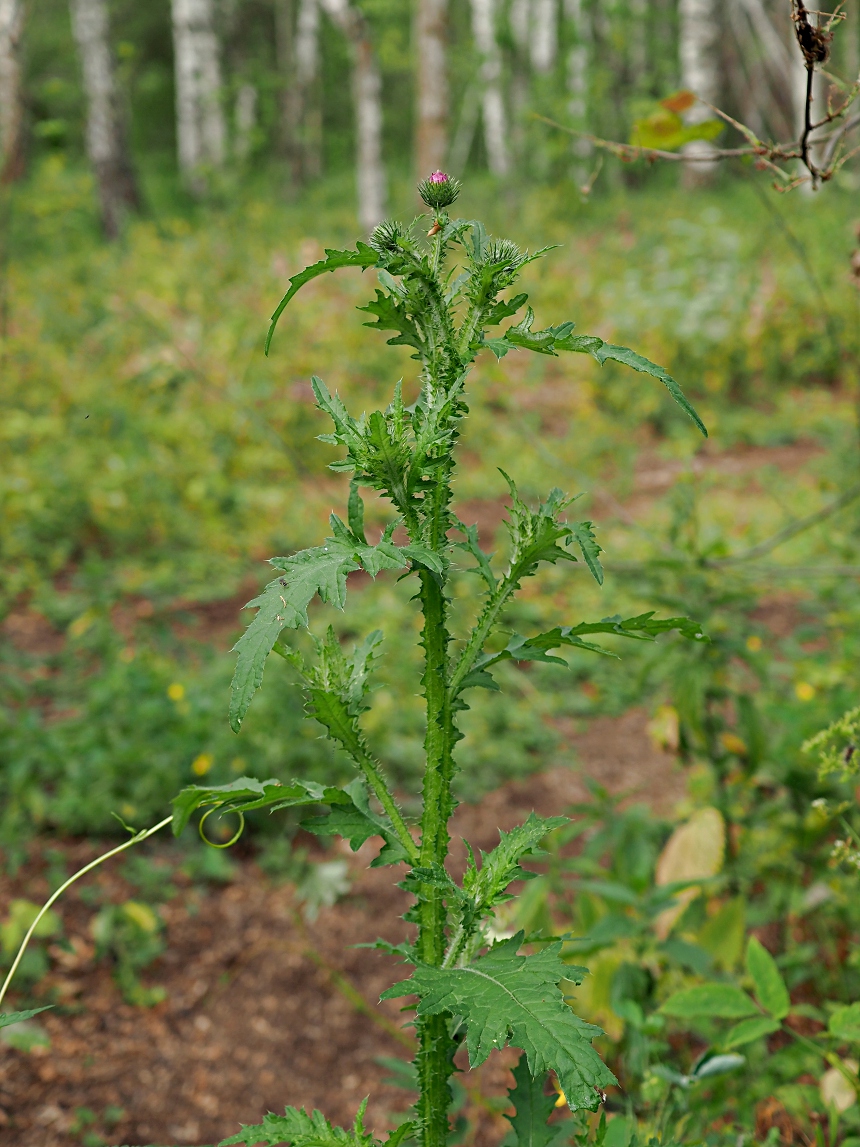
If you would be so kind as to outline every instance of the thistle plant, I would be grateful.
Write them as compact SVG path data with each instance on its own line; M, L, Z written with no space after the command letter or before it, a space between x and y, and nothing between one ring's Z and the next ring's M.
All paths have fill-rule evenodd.
M385 221L352 250L336 251L294 276L272 319L265 352L280 316L301 287L315 277L344 267L375 268L380 286L363 310L375 317L367 326L395 333L388 344L409 346L418 365L420 393L408 406L398 383L388 408L355 417L318 377L312 380L317 403L334 427L323 439L341 452L330 468L351 475L346 520L331 515L331 536L320 545L271 562L278 574L249 605L258 611L238 643L230 709L231 726L237 733L272 652L292 664L304 690L308 712L355 764L357 777L343 788L297 780L288 784L245 777L222 787L186 787L174 801L173 830L178 836L194 814L317 806L303 826L314 834L343 836L355 850L373 836L383 842L373 865L402 865L402 885L414 898L405 918L414 928L413 939L396 946L378 944L413 966L412 976L385 991L385 997L415 997L417 1103L413 1118L390 1134L388 1145L413 1137L422 1147L447 1147L454 1053L464 1040L472 1067L509 1043L524 1050L515 1076L513 1129L519 1142L548 1142L543 1084L551 1071L572 1110L596 1110L613 1076L591 1045L599 1029L577 1018L559 985L580 982L587 970L564 962L562 944L522 935L494 943L489 933L496 908L510 898L509 885L530 875L519 866L565 818L531 816L488 853L470 854L459 884L446 868L460 717L472 688L498 688L492 671L501 661L566 663L556 652L568 647L608 653L591 639L598 633L645 641L672 629L696 641L706 638L688 618L614 617L558 625L546 632L524 635L501 632L505 611L519 589L541 566L583 560L598 584L604 577L592 522L567 516L573 500L554 488L535 509L523 500L511 475L503 474L510 490L508 563L499 571L481 547L476 526L461 521L452 503L457 444L467 415L467 382L472 362L486 349L499 358L518 349L546 355L573 352L619 362L659 379L704 435L703 424L670 374L632 351L574 331L573 321L537 330L526 293L509 293L522 270L552 248L528 254L508 239L491 238L479 221L450 219L448 211L460 193L459 182L438 171L418 186L429 213L409 225ZM426 707L425 762L420 822L411 824L400 808L361 720L382 635L376 631L348 653L331 630L316 640L312 661L284 641L284 633L308 626L308 608L314 596L344 608L348 573L362 569L374 577L389 569L414 579L423 622L421 686ZM331 1127L321 1114L289 1109L241 1132L224 1143L290 1143L297 1147L373 1144L359 1114L351 1131ZM483 600L469 632L455 634L450 617L452 585L464 573L478 574ZM387 498L393 513L378 543L365 534L362 489Z

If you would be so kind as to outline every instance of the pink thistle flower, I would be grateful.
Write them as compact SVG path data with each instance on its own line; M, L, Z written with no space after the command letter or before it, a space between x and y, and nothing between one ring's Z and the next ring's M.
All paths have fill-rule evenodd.
M437 170L430 175L429 182L436 184L446 182L450 179L448 175L440 170Z

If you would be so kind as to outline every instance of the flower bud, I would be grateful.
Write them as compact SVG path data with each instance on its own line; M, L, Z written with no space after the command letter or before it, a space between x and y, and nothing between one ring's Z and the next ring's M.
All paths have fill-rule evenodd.
M431 174L429 178L421 181L418 185L418 192L425 204L434 211L440 211L453 204L459 194L461 187L461 182L440 171L436 171Z
M402 250L408 237L405 229L399 222L386 220L377 225L372 232L369 239L369 245L380 254L390 254Z

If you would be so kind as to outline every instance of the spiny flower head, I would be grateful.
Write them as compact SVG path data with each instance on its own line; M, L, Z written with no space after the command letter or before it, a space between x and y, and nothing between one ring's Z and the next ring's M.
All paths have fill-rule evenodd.
M409 238L407 229L398 221L386 220L376 226L369 237L369 245L380 254L391 254L407 247Z
M435 171L429 177L418 184L418 192L425 204L434 211L440 211L450 206L457 198L461 189L461 182L441 171Z

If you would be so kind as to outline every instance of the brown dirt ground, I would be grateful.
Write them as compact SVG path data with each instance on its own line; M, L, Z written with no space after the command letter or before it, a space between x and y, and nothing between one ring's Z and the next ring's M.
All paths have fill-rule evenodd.
M353 859L354 884L348 896L307 925L295 911L290 886L266 881L251 858L243 859L231 884L204 892L188 883L164 908L168 950L144 977L167 988L167 1000L150 1010L125 1005L104 961L96 964L88 927L94 911L74 888L59 906L72 953L54 946L51 973L42 984L66 1005L41 1017L53 1043L51 1049L26 1053L0 1044L0 1147L63 1147L83 1140L75 1128L75 1110L87 1107L99 1117L110 1104L126 1113L112 1130L97 1121L90 1130L108 1143L210 1144L286 1104L320 1108L335 1122L350 1123L362 1098L369 1094L368 1124L380 1133L409 1103L408 1093L380 1083L379 1055L407 1058L408 1031L390 1034L404 1022L396 1002L376 1003L382 990L403 974L395 960L379 951L352 947L359 942L402 938L406 895L396 887L397 870L364 868L373 853L371 841ZM477 806L462 805L455 814L454 835L486 849L531 810L553 815L586 796L583 774L592 775L614 793L631 793L667 810L682 794L682 779L673 759L654 749L645 733L646 714L635 710L618 719L598 718L583 732L571 732L570 745L579 762L504 786ZM476 1127L474 1145L497 1143L507 1126L479 1097L505 1093L515 1051L495 1055L479 1072L463 1077L472 1097L467 1115ZM0 887L2 909L13 895L41 900L49 888L38 859ZM88 881L101 883L102 896L116 903L134 894L110 862ZM376 1022L349 1001L339 986L341 974L373 1005ZM92 843L69 842L64 846L70 868L95 855Z

